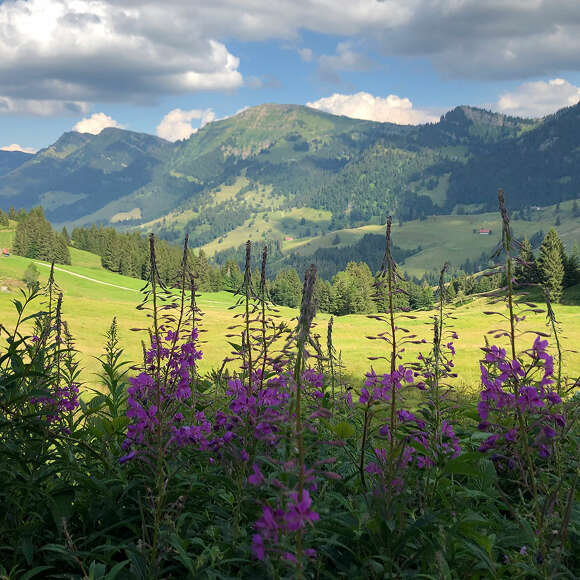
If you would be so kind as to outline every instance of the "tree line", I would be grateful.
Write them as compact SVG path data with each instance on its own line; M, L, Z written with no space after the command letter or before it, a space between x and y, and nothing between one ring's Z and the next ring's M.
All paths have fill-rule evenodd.
M22 211L13 216L18 218L12 250L14 254L33 259L62 264L70 264L69 240L64 232L59 233L54 231L50 223L45 217L43 209L39 206L31 209L28 213Z
M10 209L9 214L17 223L13 249L14 253L28 258L70 265L69 245L99 255L104 269L127 276L144 279L149 277L149 246L146 237L137 232L120 232L113 228L94 225L74 228L70 237L65 227L59 234L53 230L40 206L29 211ZM314 292L319 310L337 315L380 312L385 311L387 298L384 291L376 287L375 280L367 261L374 264L380 253L375 246L381 236L368 235L351 248L328 248L321 258L331 259L336 265L328 279L318 278ZM556 231L552 229L543 239L537 258L530 241L525 237L520 243L520 255L517 260L516 279L519 283L542 283L553 303L560 300L564 288L580 282L580 257L577 244L568 255ZM191 267L199 291L235 291L242 285L243 275L239 265L241 259L237 252L221 257L221 263L212 264L203 251L191 252ZM278 270L275 276L268 281L268 290L273 303L294 308L300 306L302 283L296 267L288 266ZM449 299L493 290L506 284L502 274L481 277L471 276L469 272L457 271L446 287ZM396 298L397 306L412 310L430 308L435 302L430 278L411 280L404 276ZM176 286L182 254L181 247L159 239L156 246L159 274L166 284ZM344 253L343 258L350 259L343 270L337 270L334 253ZM0 215L0 224L9 224L8 216L3 211ZM280 246L270 248L273 258L279 258ZM257 264L253 264L255 279L259 277ZM367 255L372 248L373 258Z
M580 252L577 242L569 253L566 252L565 247L556 230L552 228L546 235L539 249L538 255L534 254L533 246L527 238L523 239L520 246L520 252L515 273L518 283L541 283L552 302L560 302L564 288L580 283Z

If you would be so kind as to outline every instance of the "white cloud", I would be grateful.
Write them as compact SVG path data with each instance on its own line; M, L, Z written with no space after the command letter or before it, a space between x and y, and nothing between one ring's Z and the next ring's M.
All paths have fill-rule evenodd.
M204 25L203 19L198 22L198 11L180 0L171 0L161 3L151 1L137 2L130 0L14 0L0 3L0 83L3 96L11 99L42 98L49 101L116 101L151 102L162 94L186 93L209 90L230 90L242 85L242 77L238 70L239 61Z
M88 117L81 120L75 124L72 130L81 133L88 133L96 135L100 133L104 129L110 127L122 128L122 125L112 118L104 113L100 112L101 113L95 113Z
M307 103L307 106L334 114L360 119L383 122L389 122L399 124L417 124L429 122L435 122L439 120L439 116L425 110L414 109L411 101L407 98L402 98L392 94L384 98L374 96L366 92L361 92L351 95L335 93L331 96Z
M298 49L298 53L301 59L305 62L311 62L313 58L314 55L312 49L305 47L303 48Z
M1 152L2 151L10 151L14 152L15 151L33 154L37 152L37 149L29 147L23 147L17 144L11 144L11 145L0 147Z
M32 115L33 116L53 116L57 115L64 116L76 116L80 114L85 114L89 109L89 104L85 102L48 99L44 100L32 99L12 98L4 96L0 96L0 114Z
M577 104L580 100L580 88L561 78L556 78L546 82L542 81L523 83L513 91L502 94L495 108L505 114L529 117L540 117L552 113L561 108Z
M171 111L165 116L157 127L157 135L160 137L170 141L176 141L186 139L198 131L198 129L211 122L215 119L215 115L212 109L204 109L206 110L197 109L185 111L178 108ZM200 127L193 127L190 121L200 119Z

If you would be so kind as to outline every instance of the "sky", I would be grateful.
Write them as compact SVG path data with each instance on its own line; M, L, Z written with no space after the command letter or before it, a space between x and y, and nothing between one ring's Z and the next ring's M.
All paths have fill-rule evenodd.
M110 126L154 134L172 141L187 138L206 123L236 114L242 109L268 102L302 104L345 116L411 125L437 121L441 114L459 105L473 105L511 115L541 117L580 100L580 0L311 0L0 0L0 149L34 151L52 144L66 130L95 133Z

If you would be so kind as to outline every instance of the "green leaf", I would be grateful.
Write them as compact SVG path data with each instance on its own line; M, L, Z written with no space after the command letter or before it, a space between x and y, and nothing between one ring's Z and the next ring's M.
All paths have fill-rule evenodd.
M39 566L30 570L23 574L20 578L20 580L28 580L41 573L51 569L53 567L49 566Z
M341 439L346 439L354 437L355 433L355 429L349 422L343 421L336 424L333 429L337 437Z

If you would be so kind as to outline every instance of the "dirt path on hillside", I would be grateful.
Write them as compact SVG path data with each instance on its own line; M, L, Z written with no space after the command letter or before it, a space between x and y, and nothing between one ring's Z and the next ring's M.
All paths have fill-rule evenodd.
M59 267L55 266L54 270L66 273L73 276L95 283L107 286L129 291L134 292L139 292L139 290L134 289L110 283L105 282L83 275L75 273ZM49 264L39 262L35 262L35 264L50 268Z
M101 284L107 286L129 291L134 292L141 292L138 290L118 285L101 281L87 276L75 273L59 267L55 266L54 270L66 273L73 276L90 281L94 283ZM39 262L34 262L35 264L49 268L50 268L50 265L45 263ZM205 302L216 304L223 304L219 301L208 300Z

